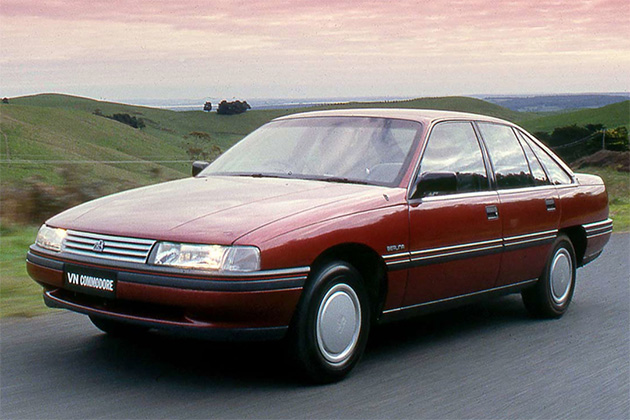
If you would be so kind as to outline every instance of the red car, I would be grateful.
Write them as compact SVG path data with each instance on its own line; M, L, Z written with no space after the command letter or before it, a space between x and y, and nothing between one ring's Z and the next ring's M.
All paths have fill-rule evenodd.
M193 177L115 194L72 208L46 221L27 255L29 275L44 287L45 304L87 314L96 326L109 334L133 333L152 328L169 329L216 339L287 339L301 368L313 379L324 382L341 379L356 365L365 347L370 325L495 295L521 292L527 310L536 317L560 317L567 310L575 288L576 270L599 256L612 233L605 186L599 177L573 173L556 155L518 126L502 120L479 115L439 111L362 109L303 113L279 118L257 129L212 163L193 163Z

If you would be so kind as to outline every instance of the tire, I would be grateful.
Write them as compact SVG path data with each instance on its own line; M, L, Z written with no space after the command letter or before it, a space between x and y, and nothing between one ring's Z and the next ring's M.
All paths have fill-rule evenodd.
M318 270L305 288L294 318L289 336L292 344L292 355L302 373L310 380L317 383L329 383L341 380L357 365L364 351L369 333L371 317L369 299L361 277L357 270L347 263L338 261L326 264Z
M100 330L112 336L119 337L132 337L139 334L145 333L149 328L144 327L111 320L106 318L90 315L89 317L94 326L95 326Z
M532 316L539 318L560 318L567 310L574 292L576 276L576 260L574 248L569 238L561 233L556 239L552 247L552 251L543 272L536 285L521 292L525 307Z

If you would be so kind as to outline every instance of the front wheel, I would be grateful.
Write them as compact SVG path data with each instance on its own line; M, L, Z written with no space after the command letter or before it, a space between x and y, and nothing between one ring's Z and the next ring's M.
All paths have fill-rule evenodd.
M522 298L527 309L533 316L541 318L560 318L566 311L571 301L575 289L576 267L575 251L569 238L565 234L560 234L554 243L550 257L541 276L535 286L522 291Z
M370 323L370 309L369 300L360 275L352 266L344 262L334 262L323 266L304 290L291 330L294 357L302 371L313 381L323 383L338 381L348 374L358 362L366 346Z

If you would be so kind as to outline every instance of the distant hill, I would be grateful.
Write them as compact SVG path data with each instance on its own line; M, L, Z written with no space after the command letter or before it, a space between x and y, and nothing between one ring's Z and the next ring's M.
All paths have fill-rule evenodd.
M587 124L602 124L608 128L615 128L620 126L624 126L630 130L630 101L626 101L594 109L586 109L554 115L530 119L519 123L530 132L542 131L551 132L554 128L576 124L579 126L583 126Z
M625 101L630 99L630 92L623 94L580 94L558 95L539 95L529 96L525 95L511 96L484 96L480 98L486 101L520 112L562 112L571 111L584 108L596 108L616 103Z

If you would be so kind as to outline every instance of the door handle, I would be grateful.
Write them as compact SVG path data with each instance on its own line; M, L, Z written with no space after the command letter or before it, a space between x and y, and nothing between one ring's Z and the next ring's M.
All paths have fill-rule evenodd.
M491 205L493 206L486 206L486 211L487 219L490 220L495 220L499 218L499 215L497 206Z
M556 209L556 204L554 199L552 198L545 199L545 201L547 211L555 211Z

